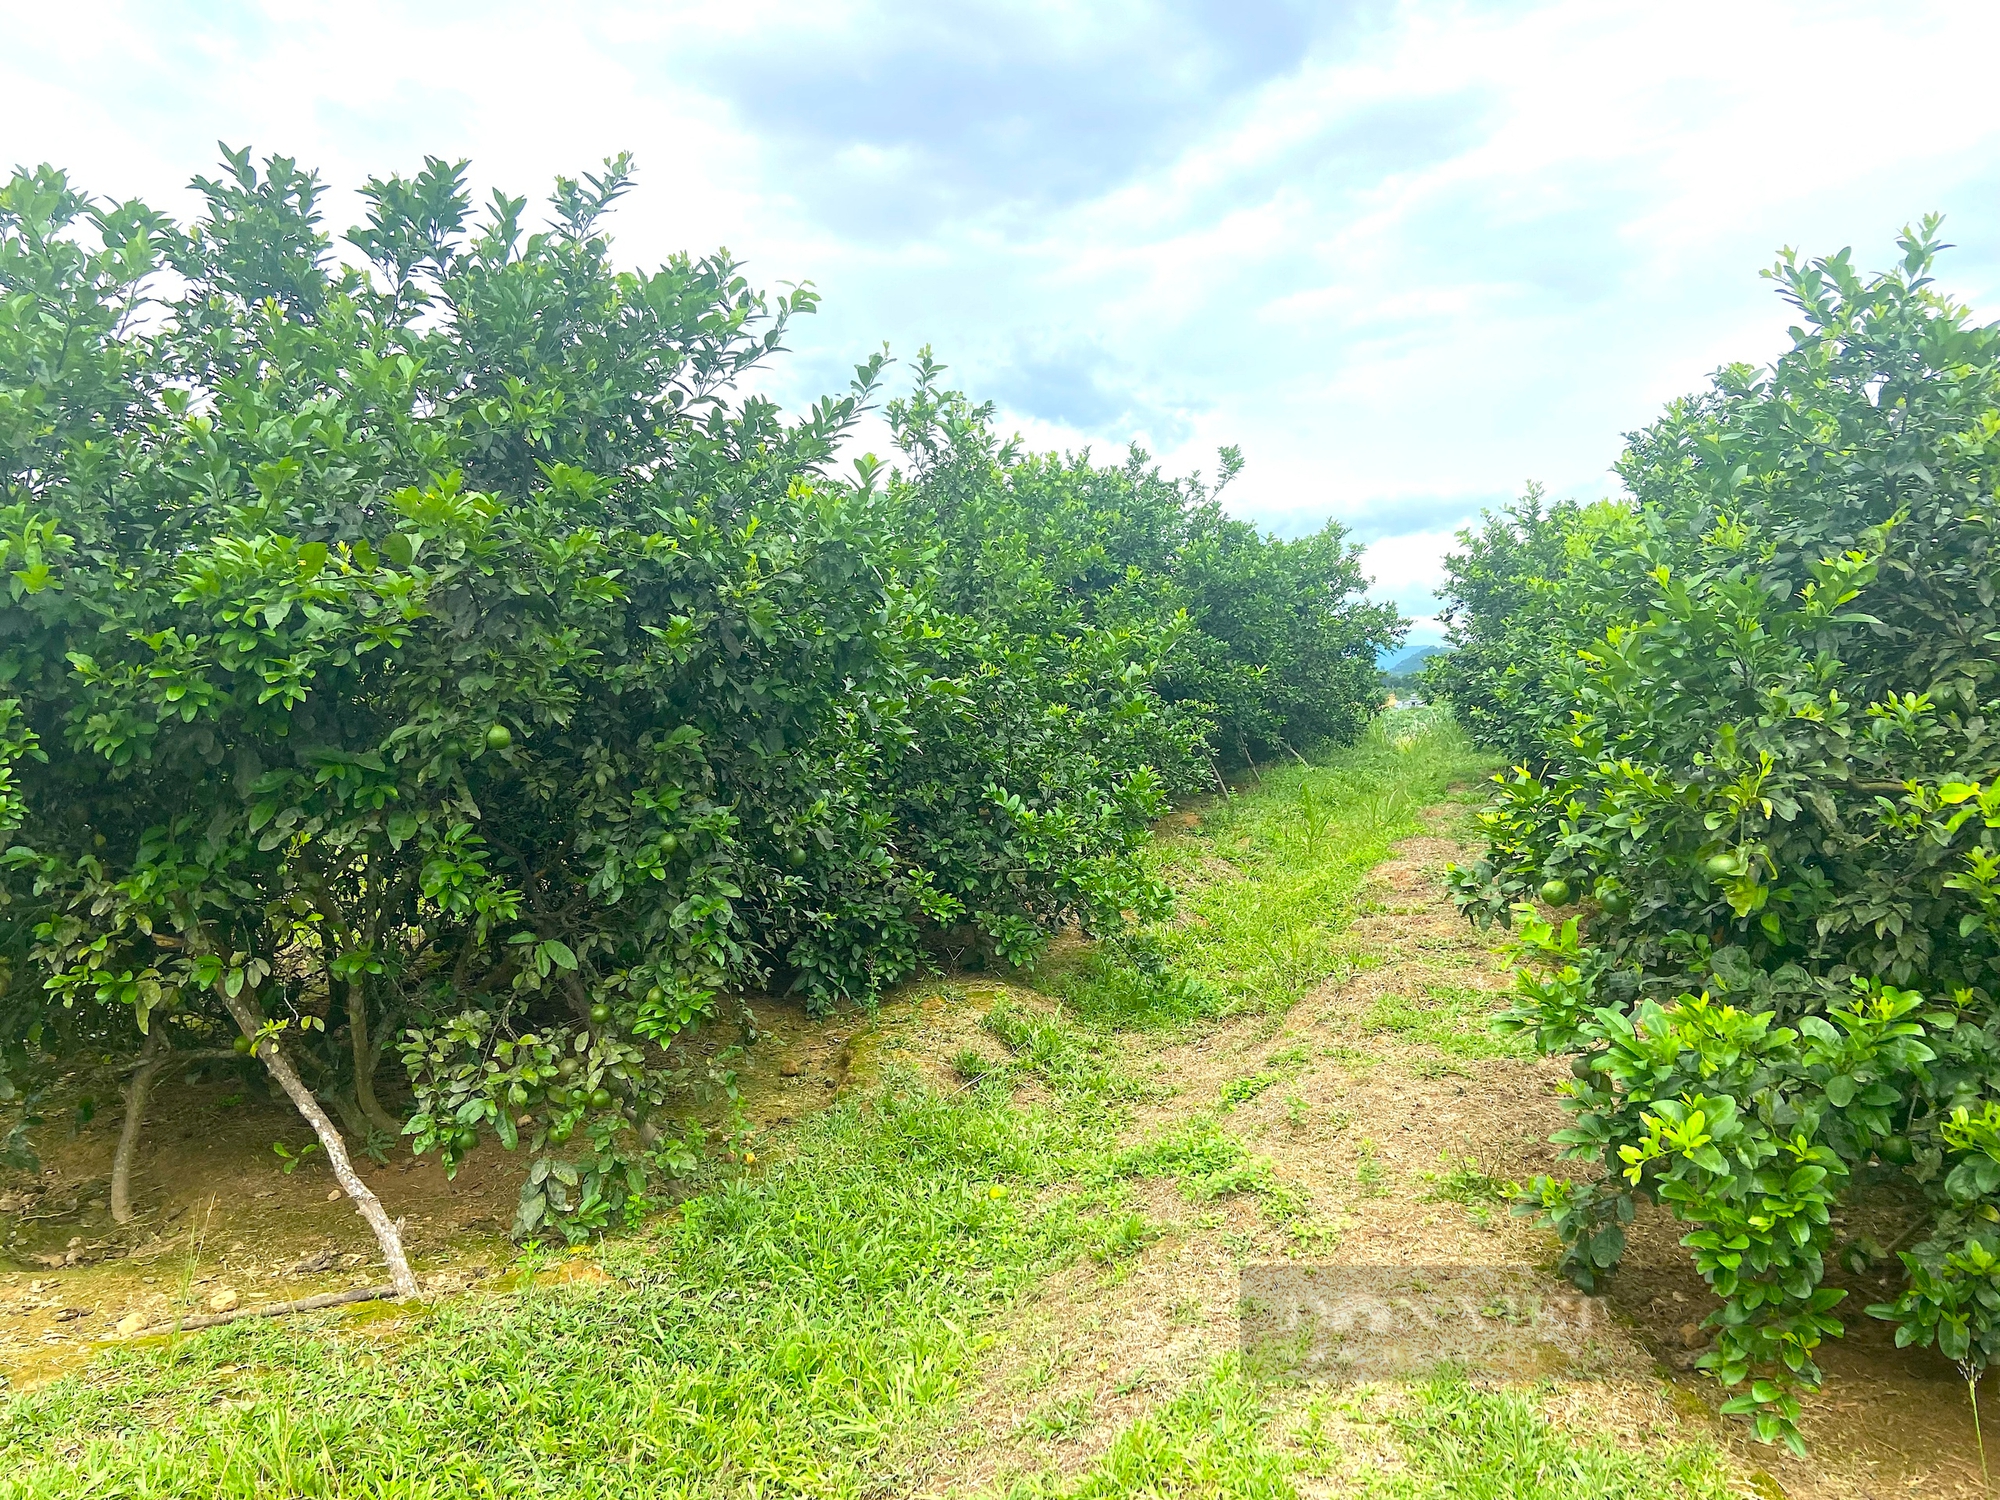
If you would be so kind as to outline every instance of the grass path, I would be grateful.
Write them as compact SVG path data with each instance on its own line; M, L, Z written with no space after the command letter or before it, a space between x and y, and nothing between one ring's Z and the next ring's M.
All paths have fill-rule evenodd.
M1679 1411L1645 1353L1615 1337L1592 1379L1515 1388L1443 1378L1411 1387L1323 1388L1252 1380L1237 1353L1239 1278L1254 1264L1457 1264L1538 1259L1545 1245L1495 1209L1493 1181L1547 1164L1549 1069L1494 1042L1483 1025L1499 975L1492 954L1439 901L1436 875L1465 811L1448 793L1479 770L1447 724L1401 715L1326 766L1284 768L1168 832L1155 856L1182 894L1176 919L1111 945L1065 948L1020 982L979 979L913 989L853 1035L854 1077L832 1105L761 1144L755 1169L722 1174L650 1229L578 1256L525 1255L498 1292L134 1345L0 1407L0 1500L63 1496L1055 1496L1712 1497L1744 1492L1748 1474Z

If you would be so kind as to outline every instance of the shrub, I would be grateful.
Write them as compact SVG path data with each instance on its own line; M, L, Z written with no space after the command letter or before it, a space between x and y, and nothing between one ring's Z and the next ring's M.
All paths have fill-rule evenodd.
M312 173L240 151L201 189L207 212L187 231L142 205L96 206L47 167L0 188L0 573L0 809L9 928L4 1042L14 1066L46 1053L141 1054L128 1094L127 1145L162 1066L242 1037L305 1113L398 1265L387 1217L351 1170L321 1095L360 1133L399 1130L452 1165L483 1135L536 1152L515 1229L582 1234L637 1210L652 1172L687 1159L669 1118L690 1076L667 1049L683 1028L757 987L798 994L812 1009L866 1002L926 959L973 950L1021 963L1066 921L1105 931L1166 901L1137 856L1169 788L1193 783L1216 725L1203 704L1164 701L1157 686L1181 635L1187 486L994 452L982 425L952 430L947 448L990 459L979 483L1081 493L1102 482L1154 497L1104 589L1064 586L1080 601L1129 590L1137 604L1013 609L953 574L958 555L1001 556L1020 539L1014 512L967 512L945 531L929 409L968 410L922 378L898 425L915 456L910 476L834 478L832 454L875 394L883 358L795 420L740 387L816 302L809 288L767 300L725 253L631 273L613 265L603 220L632 179L627 159L556 187L540 232L505 193L475 214L459 162L367 183L368 222L346 236L366 267L334 265ZM1246 682L1281 681L1333 733L1345 701L1311 687L1316 639L1348 640L1351 557L1334 539L1321 562L1270 575L1333 620L1265 612L1274 635L1236 637L1228 670ZM393 1113L374 1094L380 1055L395 1037L414 1098Z
M1899 1296L1869 1312L1896 1322L1898 1342L1933 1343L1975 1375L2000 1347L2000 876L1995 501L2000 484L2000 329L1979 325L1931 284L1937 225L1929 220L1891 273L1864 281L1843 254L1804 264L1788 253L1772 273L1802 317L1790 350L1766 371L1733 366L1634 439L1619 469L1635 503L1564 517L1561 565L1532 526L1520 531L1559 588L1530 590L1525 608L1474 619L1482 650L1523 629L1541 633L1548 670L1517 675L1495 699L1541 732L1486 814L1487 857L1458 876L1460 899L1481 920L1526 911L1518 1025L1574 1061L1566 1148L1606 1170L1591 1182L1538 1182L1534 1194L1567 1241L1570 1267L1586 1285L1616 1265L1637 1196L1664 1202L1693 1227L1684 1242L1722 1301L1704 1360L1766 1437L1796 1438L1797 1391L1816 1383L1815 1346L1841 1328L1823 1271L1835 1243L1830 1211L1859 1183L1893 1179L1918 1205ZM1520 904L1550 880L1585 904L1558 927Z
M1506 756L1510 763L1539 761L1548 710L1563 700L1550 690L1550 680L1564 671L1565 612L1572 603L1560 586L1568 561L1568 537L1580 528L1581 510L1572 500L1544 507L1542 487L1531 483L1521 500L1457 535L1462 550L1446 555L1443 617L1449 649L1423 664L1422 689L1433 699L1447 703L1477 746Z
M911 398L890 403L887 413L910 468L897 491L909 533L939 546L939 602L1000 632L1083 640L1106 634L1144 644L1154 664L1156 692L1177 711L1167 720L1224 763L1239 765L1355 740L1380 703L1377 656L1402 640L1407 624L1392 605L1366 601L1360 554L1336 522L1295 541L1270 536L1223 513L1219 496L1243 467L1237 450L1222 449L1218 482L1167 477L1135 446L1120 465L1098 465L1083 455L1025 454L993 432L991 407L938 387L941 370L924 351ZM1163 767L1200 764L1162 753Z

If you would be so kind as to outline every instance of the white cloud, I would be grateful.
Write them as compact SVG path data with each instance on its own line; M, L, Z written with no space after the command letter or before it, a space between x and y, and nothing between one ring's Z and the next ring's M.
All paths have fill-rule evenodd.
M615 221L623 254L639 262L726 242L766 281L812 278L828 300L773 381L790 401L844 383L847 367L887 337L905 356L928 340L975 392L1004 389L1032 441L1113 452L1137 434L1176 465L1208 467L1217 444L1240 442L1250 460L1231 505L1293 528L1333 515L1370 537L1379 593L1425 610L1455 524L1538 477L1559 493L1602 494L1623 434L1724 361L1775 354L1788 318L1755 272L1783 242L1885 263L1895 227L1935 207L1953 215L1946 284L1979 304L2000 289L2000 135L1987 74L2000 46L2000 8L1985 0L1908 0L1898 7L1812 0L1315 5L1246 0L1212 16L1200 5L785 3L627 5L29 4L0 0L0 137L16 160L61 162L91 190L190 211L185 182L211 165L216 137L298 156L336 184L329 217L351 223L363 175L415 168L426 153L474 158L474 181L532 193L620 148L638 153L642 183Z

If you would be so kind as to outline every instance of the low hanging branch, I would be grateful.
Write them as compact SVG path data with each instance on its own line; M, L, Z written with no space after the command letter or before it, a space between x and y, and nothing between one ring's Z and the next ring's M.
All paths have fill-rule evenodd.
M338 1129L298 1074L275 1037L259 1038L264 1019L252 1002L248 985L231 996L219 980L215 988L233 1019L254 1045L254 1052L313 1129L341 1187L372 1230L384 1256L397 1297L416 1299L422 1295L401 1241L399 1221L391 1221L378 1198L354 1170Z
M136 1337L168 1332L191 1331L225 1324L247 1318L280 1316L367 1301L393 1299L401 1295L393 1285L356 1288L254 1307L240 1308L225 1312L182 1317L164 1325L154 1325L138 1330Z

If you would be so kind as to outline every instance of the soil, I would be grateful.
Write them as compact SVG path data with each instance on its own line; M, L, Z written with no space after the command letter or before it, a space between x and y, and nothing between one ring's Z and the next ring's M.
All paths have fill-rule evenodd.
M927 1494L963 1494L1031 1474L1082 1470L1120 1430L1239 1343L1244 1271L1267 1265L1343 1268L1525 1266L1554 1297L1554 1238L1476 1191L1450 1195L1449 1173L1501 1181L1564 1169L1547 1137L1562 1124L1563 1067L1520 1052L1494 1056L1474 1011L1499 1002L1509 978L1491 937L1469 929L1445 898L1443 867L1463 853L1465 806L1452 802L1375 870L1346 932L1350 958L1338 977L1282 1015L1244 1015L1171 1040L1121 1037L1121 1059L1155 1088L1129 1118L1129 1139L1145 1140L1221 1103L1226 1084L1275 1073L1278 1080L1218 1116L1306 1206L1288 1221L1247 1193L1194 1203L1165 1180L1134 1183L1129 1203L1159 1234L1139 1253L1107 1265L1084 1259L1048 1281L1007 1320L980 1387L943 1437L912 1461ZM106 1205L117 1101L101 1083L93 1120L46 1125L35 1140L45 1171L0 1189L0 1222L13 1230L0 1254L0 1371L22 1388L82 1363L134 1312L159 1320L232 1291L245 1306L383 1279L373 1242L313 1156L287 1174L271 1143L296 1150L310 1135L289 1108L255 1095L231 1068L206 1080L162 1079L135 1175L135 1222L112 1226ZM1754 1442L1741 1422L1717 1416L1718 1392L1690 1366L1705 1341L1696 1326L1713 1306L1666 1215L1651 1211L1636 1224L1627 1260L1605 1298L1588 1368L1553 1368L1541 1385L1557 1418L1634 1443L1712 1438L1733 1457L1742 1494L1814 1500L1982 1495L1964 1385L1935 1353L1901 1351L1861 1309L1884 1289L1848 1281L1847 1336L1822 1350L1828 1385L1806 1408L1807 1460ZM780 1003L754 1006L760 1041L738 1065L749 1145L896 1066L959 1086L948 1059L980 1040L979 1017L1004 993L1023 1006L1050 1003L1004 979L959 976L970 1003L915 992L868 1017L813 1023ZM505 1238L524 1162L491 1146L470 1155L450 1182L434 1162L363 1166L390 1212L404 1217L416 1267L432 1293L477 1295L500 1284L513 1253ZM1333 1421L1350 1465L1385 1461L1364 1413ZM1897 1234L1895 1203L1870 1197L1849 1216L1885 1243ZM1337 1471L1302 1492L1340 1495L1347 1479ZM691 1043L711 1054L734 1039L716 1034Z
M1223 1115L1225 1125L1312 1206L1304 1226L1276 1224L1246 1195L1207 1204L1189 1203L1167 1183L1143 1184L1133 1204L1165 1233L1137 1259L1110 1270L1083 1261L1053 1280L1015 1318L969 1417L934 1456L927 1494L960 1495L1046 1471L1083 1470L1127 1424L1240 1342L1245 1270L1313 1262L1339 1273L1376 1268L1530 1266L1550 1297L1562 1297L1553 1236L1495 1203L1450 1201L1439 1179L1468 1162L1500 1182L1568 1170L1547 1137L1566 1122L1561 1103L1566 1066L1531 1056L1463 1057L1381 1024L1438 993L1490 992L1496 1008L1511 980L1493 937L1470 929L1445 895L1445 865L1465 856L1465 808L1449 804L1430 811L1431 833L1406 841L1375 871L1347 931L1352 967L1281 1017L1246 1016L1163 1046L1133 1039L1129 1063L1173 1092L1137 1111L1129 1135L1144 1140L1219 1099L1224 1085L1304 1053L1283 1081ZM1812 1500L1983 1495L1965 1390L1952 1366L1933 1352L1895 1350L1886 1328L1860 1312L1883 1291L1848 1280L1847 1337L1823 1350L1828 1384L1806 1407L1807 1459L1756 1442L1740 1420L1719 1417L1720 1391L1690 1366L1707 1343L1696 1327L1716 1303L1690 1267L1670 1215L1642 1212L1626 1263L1600 1305L1608 1313L1587 1369L1547 1372L1550 1410L1582 1432L1609 1432L1626 1442L1679 1442L1706 1436L1730 1454L1742 1494ZM1335 1421L1350 1467L1300 1489L1302 1494L1348 1494L1357 1465L1382 1463L1379 1439L1363 1418ZM1874 1221L1894 1221L1893 1206L1874 1205Z
M120 1227L109 1218L109 1177L122 1111L115 1080L80 1075L58 1084L43 1112L51 1121L30 1136L43 1170L0 1184L0 1375L12 1389L30 1388L79 1366L140 1314L148 1328L209 1311L211 1299L234 1294L237 1307L280 1302L387 1280L379 1249L315 1150L288 1166L273 1145L297 1154L313 1137L289 1103L245 1083L245 1070L226 1064L163 1077L155 1090L133 1171L134 1218ZM356 1157L357 1166L391 1214L402 1219L406 1249L429 1294L449 1295L500 1282L516 1252L507 1237L527 1162L489 1142L468 1154L450 1179L435 1158L415 1159L399 1148L387 1163ZM737 1063L748 1142L838 1098L854 1055L846 1042L857 1026L807 1022L794 1007L761 1000L751 1003L759 1044ZM735 1026L687 1038L688 1061L712 1056L737 1040ZM381 1311L359 1303L346 1318L379 1318Z

